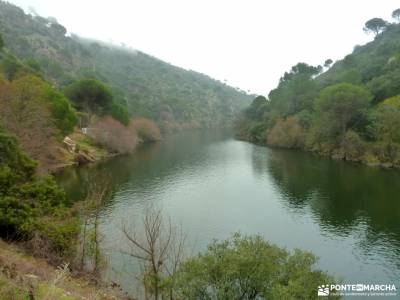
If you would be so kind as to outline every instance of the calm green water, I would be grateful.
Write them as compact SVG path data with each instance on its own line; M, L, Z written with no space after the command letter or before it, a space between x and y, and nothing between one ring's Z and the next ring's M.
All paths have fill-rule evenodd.
M66 171L57 178L72 199L83 197L88 180L93 180L100 172L110 174L115 192L104 208L101 226L103 237L103 246L108 262L106 276L121 283L124 288L134 291L134 272L138 266L119 251L126 246L120 230L121 223L139 219L146 207L150 205L160 206L171 218L173 223L182 225L196 251L203 249L213 238L222 239L237 231L260 234L272 242L289 249L298 248L310 250L320 257L319 267L336 275L346 283L396 284L400 289L400 171L378 169L316 157L312 155L295 151L275 150L236 140L227 132L211 132L195 131L173 135L161 143L143 147L130 156L119 157L97 165Z

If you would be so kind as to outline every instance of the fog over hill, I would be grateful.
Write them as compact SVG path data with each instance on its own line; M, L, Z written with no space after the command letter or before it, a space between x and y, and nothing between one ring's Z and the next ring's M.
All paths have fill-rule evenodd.
M176 67L139 51L124 47L67 34L67 29L57 22L55 18L45 18L37 15L27 14L20 8L6 2L0 2L0 31L10 52L19 59L25 62L37 63L40 67L42 75L61 89L72 81L83 78L95 78L110 86L116 99L120 104L125 105L134 116L145 116L173 126L196 127L206 127L229 124L241 109L248 104L252 97L241 91L209 77L203 74Z

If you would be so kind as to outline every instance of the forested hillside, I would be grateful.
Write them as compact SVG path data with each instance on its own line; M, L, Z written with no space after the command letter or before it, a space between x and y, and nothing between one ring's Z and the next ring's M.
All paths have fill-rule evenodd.
M258 143L287 148L297 148L316 152L336 158L362 162L373 165L400 166L400 23L399 25L400 10L395 10L392 15L395 22L391 23L378 18L372 19L365 23L364 31L375 35L374 40L366 45L355 47L353 52L343 59L334 63L328 58L322 66L311 66L304 63L299 63L281 77L278 87L270 92L267 98L260 96L254 99L250 107L245 110L237 124L237 133L239 137Z
M205 127L216 126L229 123L239 110L249 103L251 98L244 93L202 74L178 68L141 52L100 42L84 39L74 35L67 35L67 30L53 18L44 18L40 16L25 14L23 10L11 4L0 1L0 33L3 37L6 46L15 57L29 65L45 78L53 83L61 89L76 80L84 78L91 78L99 80L110 87L115 99L118 104L126 107L133 116L143 116L155 120L167 130L184 127Z

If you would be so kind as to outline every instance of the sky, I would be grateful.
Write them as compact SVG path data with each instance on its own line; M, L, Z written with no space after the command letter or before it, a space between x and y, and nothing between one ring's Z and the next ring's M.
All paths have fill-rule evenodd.
M53 16L72 33L118 44L125 44L177 66L200 72L251 93L266 95L277 86L280 77L294 65L300 62L316 65L323 64L326 59L339 60L351 52L355 45L362 45L373 39L372 35L365 34L362 29L366 21L374 17L380 17L389 21L393 10L400 7L399 0L222 0L66 0L7 0L27 10L31 6L43 17Z

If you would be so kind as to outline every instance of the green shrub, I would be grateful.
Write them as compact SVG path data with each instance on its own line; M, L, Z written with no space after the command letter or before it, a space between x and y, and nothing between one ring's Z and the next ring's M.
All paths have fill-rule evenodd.
M360 161L362 158L364 154L365 150L365 144L357 133L351 130L347 131L341 143L341 147L340 149L343 153L343 158L347 160L356 161Z
M71 241L76 238L79 231L79 226L77 226L77 219L72 216L66 217L69 210L65 208L70 204L66 199L65 193L56 183L52 178L36 178L35 173L37 164L23 153L15 138L1 131L0 132L0 230L3 234L16 236L28 240L38 233L42 236L47 238L52 246L50 250L54 251L61 254L69 251L74 244Z
M220 242L216 241L209 245L207 251L184 262L171 279L173 290L178 299L317 299L316 287L321 284L334 283L334 278L316 268L317 258L311 253L299 250L290 252L275 245L270 244L259 236L242 236L236 233L232 238Z
M13 80L15 77L17 73L22 67L22 66L17 60L14 56L9 55L3 59L0 66L3 72L8 80Z
M78 123L78 119L77 115L75 111L72 107L70 103L64 95L59 92L55 90L50 86L46 86L45 99L50 103L53 116L56 121L56 125L61 132L64 136L72 132L74 128Z
M128 126L130 121L130 114L127 109L123 106L117 103L113 102L110 113L113 118L119 121L126 126Z

